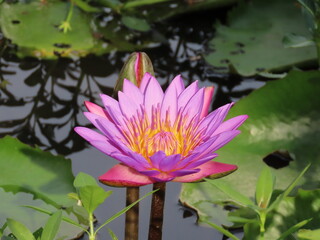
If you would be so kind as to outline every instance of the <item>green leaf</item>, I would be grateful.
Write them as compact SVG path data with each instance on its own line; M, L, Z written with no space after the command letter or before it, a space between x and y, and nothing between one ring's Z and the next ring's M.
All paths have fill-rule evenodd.
M12 232L18 240L35 240L34 236L33 235L29 229L23 224L19 222L12 219L7 219L7 222L8 226Z
M312 220L313 219L306 219L308 220L304 220L296 224L288 229L288 230L283 233L282 234L278 240L286 240L289 235L291 235L291 234L296 232L302 227Z
M213 228L217 230L223 234L224 235L230 238L231 239L235 240L239 240L239 238L238 238L230 232L222 227L219 226L211 222L203 220L206 223Z
M298 236L299 240L319 240L320 238L320 229L313 230L309 230L303 229L298 232Z
M90 5L86 2L82 0L73 0L74 2L78 7L84 11L89 12L102 12L102 9L97 8Z
M285 48L282 43L282 39L289 33L294 33L310 39L312 38L310 33L306 27L300 9L295 6L295 0L272 0L268 1L262 0L255 0L248 2L243 2L236 8L230 12L227 25L217 24L216 27L215 37L210 41L210 45L213 51L204 57L206 61L224 73L235 71L241 75L245 76L249 76L257 74L261 72L284 71L293 66L298 66L316 62L317 55L315 46L300 48Z
M310 168L311 164L308 164L301 172L292 182L286 189L283 193L280 194L277 198L270 206L267 210L267 211L271 211L278 206L283 199L289 195L294 188L298 183L307 170Z
M42 240L54 240L56 236L59 229L62 218L62 211L58 211L52 215L48 220L46 224L43 229L43 231L41 237Z
M96 180L91 176L85 173L81 172L75 177L74 183L74 187L78 188L88 186L99 186Z
M219 181L213 180L205 179L206 181L216 187L220 190L226 194L234 201L240 205L245 206L251 206L255 205L253 201L249 198L239 192L231 187L231 186L223 182L223 180Z
M65 34L57 28L67 15L69 7L68 2L52 1L46 5L38 1L32 1L28 4L20 2L13 4L4 3L0 5L0 16L1 28L5 36L20 47L20 51L25 51L29 48L29 52L33 52L33 55L37 57L54 57L57 53L63 56L82 56L91 51L95 46L96 41L92 33L93 33L90 24L93 24L85 14L77 8L74 9L71 21L70 22L72 30Z
M222 179L214 180L221 181L247 197L254 198L255 188L259 173L266 165L263 159L278 150L287 150L293 157L292 161L284 162L279 158L275 157L275 161L288 164L274 171L277 181L276 189L285 190L301 172L307 163L311 162L312 166L300 180L299 186L310 189L317 188L320 178L320 149L316 143L320 142L320 131L319 127L320 117L320 100L319 96L320 88L320 71L301 72L292 70L285 78L269 82L263 87L258 89L236 103L227 116L229 118L248 113L249 118L240 128L241 134L225 146L217 151L219 155L216 161L238 165L238 170ZM221 203L230 202L231 198L216 187L206 182L204 183L193 183L183 184L179 200L184 204L197 210L200 218L208 218L212 221L220 221L225 225L231 224L226 219L226 213L221 212L220 206L216 207L212 203Z
M107 198L112 194L112 191L107 191L107 192L102 188L98 186L93 186L87 185L89 186L86 186L78 188L80 199L84 207L88 212L89 214L93 214L93 213L98 206L102 204L105 200Z
M73 220L73 219L63 216L62 215L62 220L79 228L86 232L87 232L86 228L85 228L78 223ZM28 205L24 206L24 207L32 209L37 211L48 215L52 215L54 213L45 209L33 206L26 206Z
M129 28L140 31L149 31L151 28L148 22L144 19L137 18L135 17L123 15L121 21L122 19L123 24Z
M289 48L296 48L303 47L314 46L315 44L313 40L304 36L299 35L291 33L288 34L283 37L283 41L284 47Z
M42 208L47 209L51 212L55 212L59 208L67 209L77 203L73 200L68 198L67 193L77 191L73 186L73 176L71 166L71 161L60 156L55 156L48 152L44 152L38 148L33 148L11 137L5 137L0 140L0 166L1 170L0 181L0 225L4 224L7 218L13 218L17 221L23 222L32 232L40 228L47 220L47 216L29 209L20 207L24 205L31 205ZM71 226L66 223L62 223L58 235L59 239L72 238L79 234L79 229ZM77 215L72 211L64 211L64 215L67 215L75 221L78 221Z
M64 206L68 206L72 205L73 201L67 198L67 194L74 191L72 184L74 178L72 172L70 160L66 159L61 156L55 156L48 152L44 152L38 148L34 148L22 143L16 139L8 136L0 140L0 168L2 171L0 178L0 186L7 191L10 191L14 193L21 192L31 193L36 199L40 199L57 207ZM42 179L37 181L34 179Z
M260 174L256 187L256 193L255 193L257 205L262 208L267 208L273 192L275 183L275 178L271 171L270 167L265 167Z
M108 228L108 232L112 240L118 240L117 236L115 234L112 230Z

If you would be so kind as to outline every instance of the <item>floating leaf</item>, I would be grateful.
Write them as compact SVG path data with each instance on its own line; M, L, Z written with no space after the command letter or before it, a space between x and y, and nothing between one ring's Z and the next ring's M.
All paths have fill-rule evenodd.
M0 5L0 18L1 28L5 36L10 39L22 49L28 49L32 52L33 50L33 55L39 57L55 57L56 54L63 56L82 56L87 54L94 46L95 42L90 25L90 19L83 13L79 9L75 8L71 22L72 30L65 34L58 29L58 27L65 18L69 9L69 5L63 2L47 2L46 4L40 1L33 1L27 4L21 2L13 4L4 3Z
M1 227L5 223L7 218L12 218L26 225L32 231L39 229L47 221L48 216L26 208L21 206L30 205L40 207L53 212L62 207L66 208L68 212L64 211L64 215L68 216L78 222L79 213L75 213L72 209L75 201L67 197L68 193L76 191L73 185L74 178L72 174L71 161L60 156L55 156L48 152L44 152L38 148L34 148L22 143L14 138L8 136L0 140L0 166L1 170L0 183L0 223ZM59 231L59 237L62 239L74 237L79 234L80 230L67 224L61 224Z
M317 55L315 46L294 49L284 47L282 41L285 36L290 33L294 33L305 37L311 39L310 33L305 25L305 21L300 10L295 4L295 0L281 0L283 1L273 0L268 1L262 0L256 0L248 2L244 2L230 12L228 20L228 26L217 23L215 37L210 41L210 45L213 50L211 53L205 56L206 61L215 67L216 71L227 72L234 70L238 73L244 76L254 75L261 72L276 71L282 71L288 69L293 66L299 66L308 62L316 62Z
M134 17L130 16L123 16L122 19L121 19L124 25L132 29L140 31L149 31L151 28L148 22L144 19Z

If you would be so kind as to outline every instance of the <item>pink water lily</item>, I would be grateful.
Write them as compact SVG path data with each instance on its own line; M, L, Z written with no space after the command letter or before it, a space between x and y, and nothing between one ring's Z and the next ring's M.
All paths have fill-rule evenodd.
M102 134L84 127L76 127L75 131L100 151L121 162L113 167L99 178L101 182L113 186L140 186L157 182L175 181L180 182L191 182L198 181L205 177L223 176L236 170L238 166L211 161L219 155L214 152L230 141L241 132L236 129L247 119L247 115L238 116L225 121L224 120L229 110L233 104L227 104L208 114L209 105L212 99L213 87L199 89L197 81L186 88L180 76L175 77L164 93L158 82L154 77L147 73L143 78L139 88L128 80L124 80L123 91L118 93L119 102L106 95L101 94L104 109L91 102L85 103L89 111L84 114Z

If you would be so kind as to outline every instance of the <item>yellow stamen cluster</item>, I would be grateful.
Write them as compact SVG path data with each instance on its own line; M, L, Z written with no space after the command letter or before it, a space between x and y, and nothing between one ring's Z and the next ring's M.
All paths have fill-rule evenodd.
M199 129L199 121L197 117L195 117L189 121L188 116L179 111L175 120L172 124L170 120L169 109L166 113L165 119L161 119L161 114L160 107L158 106L152 108L152 117L149 119L145 111L143 110L130 118L131 119L125 118L126 126L122 128L123 134L126 138L122 140L131 150L140 154L150 161L149 157L159 151L163 151L166 155L181 154L182 156L186 156L197 146L203 142L203 135L204 129Z

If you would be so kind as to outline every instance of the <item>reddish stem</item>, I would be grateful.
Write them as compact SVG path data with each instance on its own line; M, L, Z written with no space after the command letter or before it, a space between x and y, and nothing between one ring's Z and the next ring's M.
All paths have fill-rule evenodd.
M153 186L153 190L159 189L157 192L153 193L152 197L151 210L150 218L149 233L148 240L161 240L162 238L163 215L164 212L165 194L166 183L160 182L162 183L154 183Z
M139 228L138 229L139 221L139 203L135 205L130 209L126 212L125 227L125 240L138 240L138 236ZM126 206L130 205L131 204L139 199L139 187L127 187L126 196Z

